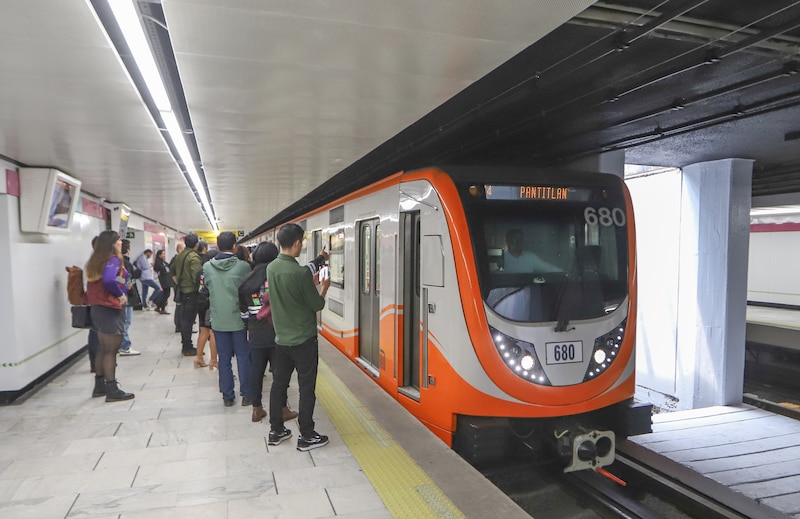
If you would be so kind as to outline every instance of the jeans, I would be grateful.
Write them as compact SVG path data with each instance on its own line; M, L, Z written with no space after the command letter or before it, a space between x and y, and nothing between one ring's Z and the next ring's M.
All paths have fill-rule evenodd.
M151 302L156 299L161 293L162 289L155 280L151 279L140 279L142 286L142 301L143 305L147 305L148 299L147 297L149 288L153 288L154 292L150 299Z
M272 431L281 431L284 426L283 422L282 409L286 404L287 398L287 389L292 371L296 368L299 388L299 410L298 423L301 436L312 436L314 431L313 413L316 399L315 392L318 364L318 337L314 337L301 344L293 346L277 345L271 356L273 379L270 395L270 404L269 417Z
M197 312L197 292L182 293L181 298L180 323L182 348L185 351L193 348L192 341L192 330Z
M124 305L123 309L125 313L125 322L124 333L122 342L120 346L120 351L126 351L130 350L132 344L129 337L129 329L132 319L133 307L128 305Z
M250 382L250 372L249 349L245 329L236 331L223 331L213 330L216 341L218 360L219 384L225 401L235 400L235 391L232 367L232 357L236 356L239 377L240 393L241 397L250 398L251 393Z

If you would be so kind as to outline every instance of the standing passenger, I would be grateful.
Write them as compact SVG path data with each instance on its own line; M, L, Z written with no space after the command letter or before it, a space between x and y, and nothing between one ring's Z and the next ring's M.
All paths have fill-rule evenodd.
M143 253L138 256L134 264L141 272L140 280L142 285L142 302L144 310L155 309L155 300L161 295L161 288L155 280L152 266L150 260L153 254L152 249L146 249ZM147 296L149 288L153 288L154 291L149 300Z
M232 367L232 357L236 355L242 407L252 405L250 393L249 376L250 367L246 331L240 313L238 291L239 285L250 272L250 265L240 260L234 255L236 247L236 238L232 232L227 231L219 234L217 238L217 245L220 251L215 257L203 266L204 283L210 293L211 325L216 341L219 364L219 383L225 406L232 406L235 401L235 391Z
M267 269L271 309L276 335L276 349L273 355L273 381L270 394L270 429L268 445L277 445L291 436L291 431L284 426L282 410L287 398L287 388L293 369L297 369L299 390L299 412L298 423L301 432L297 444L297 450L306 451L326 445L329 437L317 433L314 429L313 413L316 399L315 391L318 363L318 346L316 313L324 307L326 294L330 283L330 277L320 281L321 291L317 293L311 269L298 264L295 258L299 257L303 244L304 231L298 224L287 224L280 228L277 236L281 251L276 260L270 263Z
M209 301L202 302L198 301L198 335L196 348L197 352L194 364L194 368L200 368L208 366L211 371L218 367L218 357L215 337L211 325L211 317ZM218 251L214 250L209 252L207 242L200 240L198 247L198 251L203 265L215 257ZM204 349L207 342L210 348L210 359L209 364L205 364L204 357Z
M185 248L185 243L179 242L176 246L176 255L169 261L169 268L171 273L174 290L174 295L173 300L175 303L174 320L175 330L176 334L181 332L181 314L180 291L179 287L174 276L175 259Z
M123 305L125 316L125 324L123 338L119 352L120 356L132 356L139 355L140 352L131 348L131 343L129 335L129 328L132 320L133 310L131 294L134 289L135 285L133 278L129 275L126 281L126 301ZM122 239L121 253L123 258L123 265L128 273L133 272L133 267L130 261L130 240L126 239Z
M173 259L173 271L177 286L180 291L181 311L181 332L182 356L195 356L197 351L192 344L192 328L197 312L197 278L202 266L200 257L197 252L199 240L197 234L191 233L184 237L185 249Z
M275 333L269 308L269 291L266 271L267 267L278 255L278 248L272 242L261 242L252 254L253 270L239 287L240 309L248 315L247 329L248 333L249 356L251 365L251 395L253 403L252 422L259 422L267 415L262 402L264 376L275 349ZM290 408L287 403L282 410L284 423L297 417L298 413Z
M162 291L160 295L155 301L156 311L163 315L170 315L166 310L166 306L170 295L170 290L172 285L171 276L168 265L166 261L165 251L163 249L156 252L153 268L158 278Z
M86 265L85 271L87 280L87 303L91 306L90 310L93 328L97 333L99 341L99 349L95 364L96 373L93 397L106 396L106 402L128 400L134 398L134 394L125 392L120 388L116 379L116 356L123 338L125 323L125 316L122 305L126 303L125 284L129 276L123 266L121 254L122 241L116 231L106 230L99 235L92 254Z

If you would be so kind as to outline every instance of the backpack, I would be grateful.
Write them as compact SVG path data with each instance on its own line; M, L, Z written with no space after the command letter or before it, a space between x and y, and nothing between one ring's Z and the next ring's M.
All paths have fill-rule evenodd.
M135 279L140 279L142 274L142 272L138 267L134 265L133 267L132 278Z
M84 290L83 279L83 272L81 268L73 265L65 267L68 273L67 288L68 301L72 305L85 305L86 294Z

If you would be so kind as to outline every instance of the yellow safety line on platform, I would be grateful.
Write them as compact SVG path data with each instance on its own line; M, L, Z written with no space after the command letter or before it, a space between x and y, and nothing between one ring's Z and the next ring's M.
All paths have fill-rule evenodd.
M316 394L318 399L339 433L394 518L464 518L464 516L394 439L375 419L325 363L320 359Z

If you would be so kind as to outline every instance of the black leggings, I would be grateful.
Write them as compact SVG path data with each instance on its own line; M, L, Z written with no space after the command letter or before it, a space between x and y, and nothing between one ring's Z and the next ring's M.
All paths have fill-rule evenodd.
M124 335L115 335L100 333L98 331L99 346L95 358L95 375L109 381L116 379L115 370L116 372L116 357Z
M263 379L265 375L268 363L270 362L274 348L251 348L249 350L249 356L251 364L251 394L254 407L263 407L262 399L263 385Z

